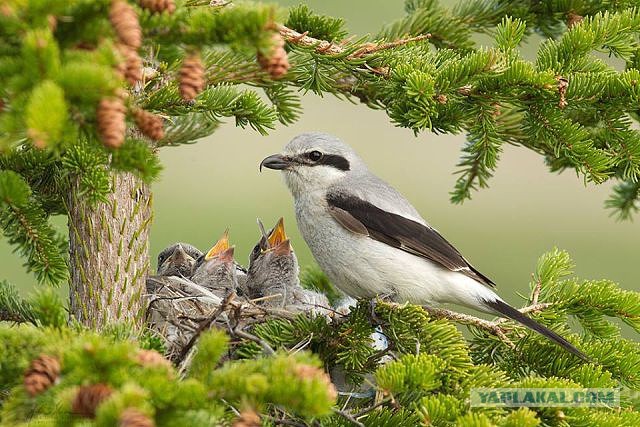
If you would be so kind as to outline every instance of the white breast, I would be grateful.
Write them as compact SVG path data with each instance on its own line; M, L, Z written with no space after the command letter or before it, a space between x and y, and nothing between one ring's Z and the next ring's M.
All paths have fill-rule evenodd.
M408 253L362 235L356 235L339 225L328 212L324 195L320 193L309 193L297 198L295 202L295 209L299 229L319 265L327 275L333 284L348 295L357 298L372 298L377 295L388 296L399 302L410 302L418 304L433 305L450 302L477 308L481 306L478 299L493 300L498 298L494 292L485 286L462 274L448 270L428 260Z

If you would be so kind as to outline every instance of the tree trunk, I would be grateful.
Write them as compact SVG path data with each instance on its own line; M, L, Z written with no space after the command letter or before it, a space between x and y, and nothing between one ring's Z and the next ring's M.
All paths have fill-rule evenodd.
M74 179L68 199L70 248L70 315L84 325L94 329L100 329L109 324L126 322L138 327L142 325L145 305L142 297L149 268L148 234L152 218L150 189L140 179L129 173L113 173L112 192L105 201L92 206L85 202L79 191L79 182Z

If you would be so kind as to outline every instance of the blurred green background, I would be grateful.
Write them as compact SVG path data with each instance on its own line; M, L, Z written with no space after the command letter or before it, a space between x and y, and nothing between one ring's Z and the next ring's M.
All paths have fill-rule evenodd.
M296 228L291 199L278 173L273 171L258 172L258 163L266 156L277 152L293 137L302 132L316 130L335 134L353 146L376 173L391 183L409 198L428 221L461 250L474 265L498 283L500 293L509 301L520 303L517 293L527 293L530 275L540 254L556 246L568 250L576 262L578 275L585 278L610 278L628 289L640 290L637 270L640 228L632 222L617 223L603 207L612 185L584 186L581 179L570 173L550 174L540 157L522 148L506 146L490 188L476 193L472 200L461 206L450 204L448 194L455 182L454 171L465 136L438 136L424 133L415 138L411 131L394 127L384 113L332 98L308 95L303 98L304 114L296 124L288 128L281 126L264 138L253 131L236 128L232 122L225 124L212 136L194 145L161 150L161 157L165 168L160 180L154 184L155 219L151 236L151 252L153 259L162 248L176 241L189 242L206 251L228 226L239 262L246 264L249 252L259 236L255 218L262 218L268 227L283 215L302 266L312 263L313 259ZM383 24L403 16L402 0L381 1L365 0L305 1L314 11L345 18L350 32L357 34L375 33ZM0 241L0 275L27 291L35 280L23 271L20 259L4 241ZM526 57L533 57L539 39L533 37L527 49ZM64 230L67 222L61 218L55 222ZM285 7L299 2L279 1Z

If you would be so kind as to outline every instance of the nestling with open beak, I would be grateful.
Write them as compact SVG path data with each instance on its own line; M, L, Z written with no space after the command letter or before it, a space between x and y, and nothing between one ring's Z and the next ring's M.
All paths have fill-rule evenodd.
M193 268L193 272L190 278L193 282L210 290L216 295L222 298L226 296L237 289L236 264L234 261L234 247L229 246L228 233L228 229L211 249L197 260Z
M299 281L299 268L297 258L285 233L283 217L279 219L275 227L268 233L264 232L264 227L260 224L262 236L250 255L249 265L247 277L247 285L250 299L265 298L259 304L270 307L285 308L290 310L323 312L322 308L330 306L326 297L322 294L302 288Z
M184 243L176 243L160 251L158 259L157 275L164 276L179 276L186 277L190 276L192 269L195 264L197 259L203 255L201 251L190 244Z

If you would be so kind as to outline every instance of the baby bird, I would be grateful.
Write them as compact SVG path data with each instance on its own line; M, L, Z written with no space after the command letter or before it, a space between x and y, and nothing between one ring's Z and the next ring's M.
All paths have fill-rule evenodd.
M154 276L149 276L146 281L146 290L147 294L154 294L164 287L181 289L183 287L181 283L183 278L189 277L197 259L202 256L202 252L198 249L191 245L186 243L176 243L167 247L160 252L158 256L158 261L157 274Z
M193 267L193 271L191 277L191 281L210 290L217 296L223 298L237 289L236 263L234 261L234 247L229 247L228 233L228 229L211 249L207 253L198 259Z
M264 228L260 222L262 236L250 255L247 277L247 288L250 299L265 298L260 304L272 308L285 308L297 311L310 311L321 312L323 307L330 307L329 303L326 297L322 294L302 288L298 279L299 269L297 258L292 249L291 244L285 233L283 218L280 218L275 227L268 233L264 232Z
M176 243L160 251L158 259L157 275L164 276L177 276L188 277L191 273L193 267L197 259L203 255L201 251L190 244L184 243Z

